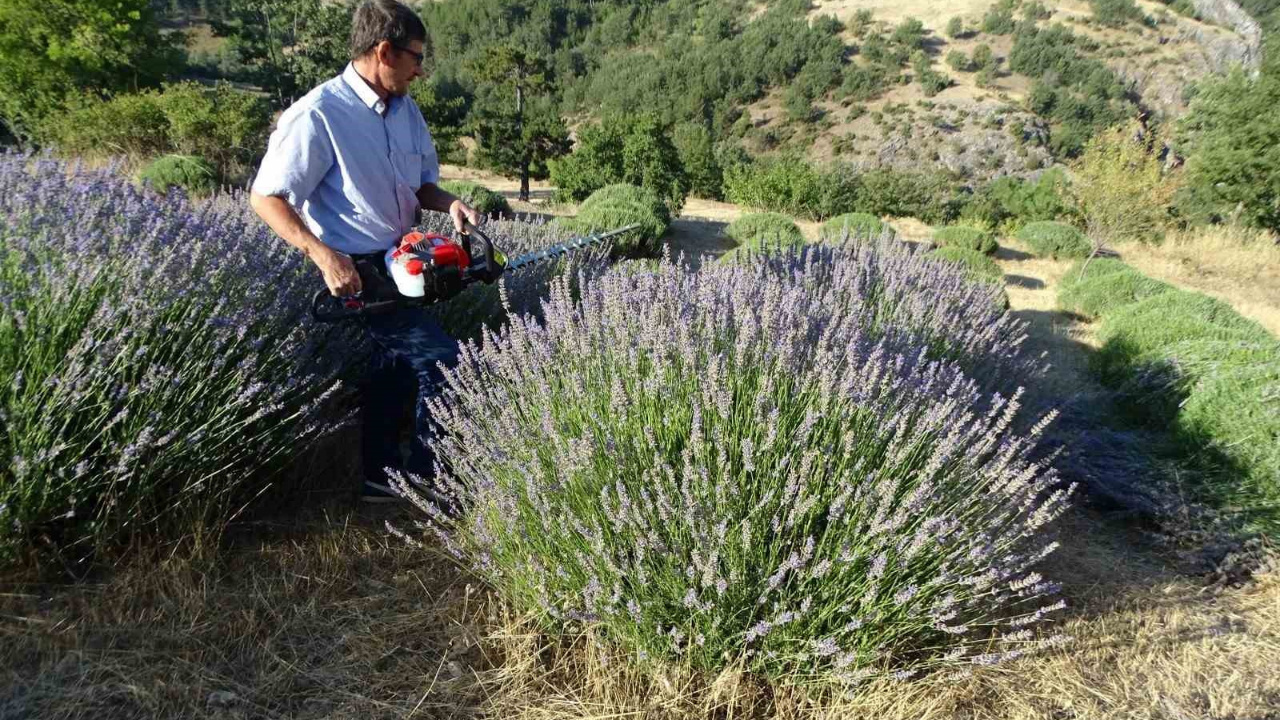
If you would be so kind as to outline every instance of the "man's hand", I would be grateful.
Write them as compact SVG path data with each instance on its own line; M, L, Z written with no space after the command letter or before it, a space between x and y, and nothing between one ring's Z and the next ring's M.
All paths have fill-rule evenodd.
M350 257L334 250L322 243L308 228L302 219L286 200L278 196L265 196L251 191L250 205L269 226L290 245L300 250L315 263L322 273L327 286L334 296L345 297L354 295L361 290L362 284Z
M452 219L455 226L455 230L460 234L464 233L464 221L469 222L474 226L478 227L483 224L486 216L472 208L459 199L455 199L449 206L448 213Z
M313 260L322 273L326 284L334 297L346 297L353 296L360 292L362 288L361 280L350 257L326 247L324 251L318 252L313 256Z

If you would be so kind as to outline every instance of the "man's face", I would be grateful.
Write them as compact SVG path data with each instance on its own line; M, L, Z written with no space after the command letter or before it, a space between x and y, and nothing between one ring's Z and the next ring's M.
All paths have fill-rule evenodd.
M383 79L383 83L387 90L394 95L401 96L407 94L411 82L418 77L425 74L422 64L425 58L423 41L414 40L401 47L392 46L390 50L390 64L384 67L386 71Z

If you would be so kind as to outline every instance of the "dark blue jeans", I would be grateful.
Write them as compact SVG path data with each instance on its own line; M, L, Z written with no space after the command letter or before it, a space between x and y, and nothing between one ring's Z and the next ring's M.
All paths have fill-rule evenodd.
M457 360L458 344L421 308L408 308L367 318L365 326L373 349L362 406L362 453L365 480L381 484L388 484L385 468L411 472L429 482L434 475L433 464L435 458L431 445L435 430L426 401L438 391L444 377L437 363L452 366ZM401 433L411 412L413 417L413 431L407 459L402 457L400 442Z

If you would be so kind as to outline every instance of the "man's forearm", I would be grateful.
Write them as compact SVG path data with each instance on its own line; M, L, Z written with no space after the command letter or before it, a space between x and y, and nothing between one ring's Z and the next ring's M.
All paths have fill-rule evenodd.
M282 197L250 193L250 205L275 233L292 246L300 250L308 257L314 260L317 254L323 252L327 249L308 227L291 205Z
M420 205L425 209L445 213L449 212L452 204L459 199L454 195L442 189L434 183L429 183L424 185L418 190L417 195Z

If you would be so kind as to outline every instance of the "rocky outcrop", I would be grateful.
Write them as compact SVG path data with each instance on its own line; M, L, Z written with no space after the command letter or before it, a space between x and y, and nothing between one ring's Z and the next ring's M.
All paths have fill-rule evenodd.
M1160 57L1143 52L1107 60L1107 64L1133 87L1139 96L1141 105L1158 116L1176 117L1186 110L1186 89L1205 77L1224 74L1239 66L1251 72L1259 69L1261 58L1261 37L1258 25L1245 14L1231 14L1227 6L1240 10L1231 0L1205 0L1206 5L1214 5L1219 10L1214 25L1179 17L1160 34L1157 41L1160 47ZM1227 18L1235 18L1235 24L1223 22Z
M1245 40L1247 48L1242 64L1255 72L1262 64L1262 31L1258 22L1253 18L1234 0L1192 0L1194 7L1203 19L1231 28Z
M843 158L862 168L888 167L903 170L938 169L977 184L1006 175L1033 176L1054 163L1047 147L1050 132L1042 119L1026 112L1011 112L991 104L964 105L945 113L951 120L934 125L916 122L909 138L895 132L879 138L868 137L862 145L863 151L852 157Z

